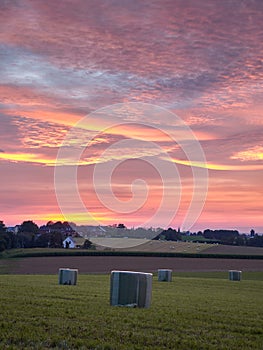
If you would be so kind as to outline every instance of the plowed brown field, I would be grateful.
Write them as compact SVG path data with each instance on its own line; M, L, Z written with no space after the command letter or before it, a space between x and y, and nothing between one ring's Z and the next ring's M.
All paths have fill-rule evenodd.
M237 259L224 259L192 258L150 257L99 256L86 256L76 257L43 257L25 258L17 260L12 266L11 272L17 274L56 274L61 267L67 268L78 268L80 273L108 273L112 270L127 270L149 272L155 272L161 268L166 268L171 269L176 272L209 271L226 271L231 269L235 269L245 271L263 271L263 260Z

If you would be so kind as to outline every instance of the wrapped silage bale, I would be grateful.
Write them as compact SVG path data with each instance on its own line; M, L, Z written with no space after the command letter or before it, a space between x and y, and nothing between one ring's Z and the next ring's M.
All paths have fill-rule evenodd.
M240 281L242 276L242 271L234 270L229 270L229 280L234 281Z
M158 281L163 282L171 282L172 280L172 270L170 269L158 269Z
M78 269L60 268L59 271L59 284L66 285L76 285L77 281Z
M110 304L113 306L122 306L135 307L146 308L150 307L151 300L152 286L152 274L148 273L128 271L112 271L111 274L110 299Z

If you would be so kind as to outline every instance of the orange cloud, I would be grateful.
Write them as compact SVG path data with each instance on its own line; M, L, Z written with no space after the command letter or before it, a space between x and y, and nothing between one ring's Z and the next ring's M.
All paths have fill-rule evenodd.
M30 109L26 109L22 108L14 109L10 108L12 109L3 109L2 111L6 114L12 116L19 114L20 115L25 117L43 121L54 122L52 123L62 124L65 126L72 126L76 124L83 115L78 115L68 112L62 112L61 109L57 109L49 110L36 108L32 110Z
M231 159L237 159L243 161L252 161L263 160L263 147L261 146L254 146L247 150L238 152L232 156L231 155Z
M20 162L37 163L47 165L54 165L55 161L51 159L43 158L40 157L42 156L38 154L22 153L0 153L0 160L12 161L16 162Z
M263 169L263 164L247 165L249 164L239 165L216 164L206 163L194 162L186 160L173 159L172 161L175 163L188 166L204 168L212 170L231 171L244 171L259 170Z

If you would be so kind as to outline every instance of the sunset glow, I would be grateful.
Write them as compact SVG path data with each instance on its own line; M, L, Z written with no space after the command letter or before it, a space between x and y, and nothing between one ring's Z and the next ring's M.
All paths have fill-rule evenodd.
M0 51L0 116L1 220L10 226L29 219L41 224L51 220L67 220L83 224L113 224L124 223L127 227L152 225L166 228L168 224L176 228L181 227L192 200L194 191L205 191L205 177L208 172L208 188L205 203L201 203L201 215L191 229L226 228L248 232L252 229L263 234L263 98L263 82L262 1L165 0L145 1L88 1L84 0L66 1L18 1L0 2ZM54 180L56 170L64 175L60 188L68 202L65 216L61 210ZM78 183L78 195L87 212L81 210L66 181L75 172ZM205 158L195 157L192 140L200 146ZM150 222L160 206L163 210ZM156 110L147 111L148 106L157 106ZM199 176L199 182L194 181L193 176ZM142 103L139 111L136 103ZM174 213L171 223L168 217Z

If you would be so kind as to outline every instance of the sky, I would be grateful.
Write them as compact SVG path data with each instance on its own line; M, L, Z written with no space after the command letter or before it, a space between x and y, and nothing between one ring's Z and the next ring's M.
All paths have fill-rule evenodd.
M2 0L0 5L0 217L9 227L25 220L33 220L40 225L50 220L62 220L101 225L124 223L127 227L179 227L193 231L224 228L248 232L253 228L256 232L263 233L263 188L262 184L263 156L263 2L259 0L155 0L151 1L135 0L66 0L62 1L22 0Z

